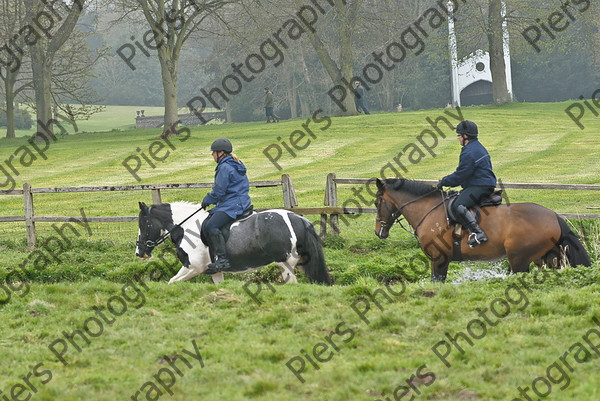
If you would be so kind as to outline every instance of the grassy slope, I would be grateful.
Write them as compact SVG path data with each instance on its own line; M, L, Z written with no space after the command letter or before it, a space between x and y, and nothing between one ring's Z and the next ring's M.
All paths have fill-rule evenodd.
M79 132L98 132L114 130L126 130L134 128L135 124L136 112L140 110L144 110L144 116L161 116L164 112L164 107L148 106L118 106L108 105L103 112L94 114L87 120L77 120L77 127ZM28 130L16 130L16 136L31 135L37 131L35 126ZM66 122L64 127L72 133L75 129ZM180 113L187 112L181 108ZM209 112L211 109L207 109Z
M0 341L0 389L5 390L39 361L55 373L55 378L36 395L36 399L127 399L162 366L156 362L163 355L191 348L191 340L196 338L207 367L188 371L175 387L173 399L258 399L290 399L373 400L401 385L423 362L439 377L419 399L467 399L496 400L517 398L516 385L528 385L590 328L592 315L598 316L598 269L561 271L560 279L535 288L528 307L509 316L463 356L452 355L456 365L446 370L429 349L447 333L463 330L479 308L487 307L515 278L452 285L410 284L406 294L379 312L374 305L369 327L360 321L349 307L357 295L376 289L377 281L394 280L413 255L419 254L413 239L395 227L389 242L372 239L373 216L363 216L342 229L345 241L329 240L325 255L338 283L350 286L321 287L307 284L277 287L277 294L263 292L263 305L257 308L234 279L219 287L196 282L167 286L164 281L150 284L147 306L128 312L80 354L70 366L63 369L45 347L64 330L74 330L111 296L117 294L129 275L143 271L146 265L132 257L135 227L102 237L102 225L94 226L93 243L83 239L44 270L31 272L31 294L0 307L5 318ZM155 169L142 169L143 183L211 181L214 165L206 149L214 138L228 136L246 163L252 180L276 179L286 172L293 178L301 206L322 205L326 173L335 171L339 177L373 177L427 126L425 118L440 116L442 109L417 112L333 119L333 125L295 158L286 155L280 160L284 171L277 171L261 152L279 136L286 138L303 123L298 120L269 125L254 123L195 128L185 144L174 140L177 150ZM563 113L566 104L521 104L500 108L464 108L464 117L479 122L483 143L490 151L498 177L507 182L600 183L599 119L586 118L586 131L580 131ZM139 147L146 150L158 133L156 129L64 136L48 150L48 161L38 160L21 172L18 183L31 182L35 187L123 184L137 183L119 163ZM149 200L149 193L47 195L35 197L37 215L76 215L82 206L88 215L135 215L138 200ZM317 371L309 368L302 386L284 365L302 349L310 349L343 320L357 335ZM460 149L451 131L445 130L449 136L434 149L437 154L409 167L408 177L436 179L454 170ZM510 200L535 201L564 212L585 211L585 206L599 206L596 194L510 191ZM597 399L598 358L577 366L568 389L552 391L554 399L569 400ZM28 254L21 241L5 240L25 233L20 224L15 232L4 230L0 251L6 268L20 263ZM281 194L276 190L254 190L252 194L257 207L281 205ZM0 197L2 215L22 214L22 204L18 198ZM165 200L199 200L205 191L174 191L163 194ZM0 141L0 160L5 160L24 140ZM452 265L450 279L459 277L464 266ZM340 189L340 200L350 196L349 190ZM211 294L221 287L228 292L223 296ZM591 246L598 248L597 237Z
M424 129L428 127L425 117L435 118L442 114L442 110L377 115L369 117L334 118L330 128L322 133L317 129L325 124L313 124L317 137L306 150L302 151L294 158L285 153L279 161L284 171L278 171L263 154L263 150L281 136L286 139L294 130L301 129L302 121L296 120L270 125L252 123L194 128L191 137L184 144L174 138L175 151L154 170L144 164L139 173L145 183L190 182L212 182L214 164L207 150L213 139L225 135L234 142L237 154L247 163L251 180L278 179L283 172L292 175L301 205L321 205L327 172L336 172L339 177L378 177L381 168L389 162ZM580 131L563 112L566 103L553 104L517 104L502 108L463 108L464 117L479 122L482 141L490 151L498 177L505 182L600 183L600 157L598 137L600 119L586 118L587 130ZM121 164L126 157L136 154L139 146L145 153L158 134L158 130L136 130L131 131L65 136L47 150L48 160L36 160L31 167L21 167L17 187L29 181L35 187L128 184L137 183ZM456 166L460 149L453 135L446 129L448 136L435 147L436 158L429 155L416 165L408 164L407 178L437 179L453 170ZM126 202L140 197L139 193L118 195L124 201L111 203L111 211L134 213L136 202ZM23 139L1 141L0 160L4 160L24 143ZM58 197L51 196L37 210L68 211L68 206ZM575 211L576 201L570 196L559 196L556 205ZM5 205L10 213L18 213L21 207L17 201ZM514 191L515 198L533 200L539 197ZM556 194L538 195L551 206ZM68 195L77 202L95 195ZM260 201L262 190L253 194ZM103 207L89 213L106 212ZM196 193L191 199L199 199L202 195ZM590 194L582 194L584 199L592 198ZM166 198L181 198L175 195Z

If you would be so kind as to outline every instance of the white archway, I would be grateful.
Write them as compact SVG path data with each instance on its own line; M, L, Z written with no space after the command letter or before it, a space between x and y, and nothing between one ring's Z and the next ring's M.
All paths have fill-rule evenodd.
M454 107L461 106L461 94L466 88L479 81L487 81L492 83L492 79L489 53L480 49L466 57L458 61L457 44L453 13L451 11L448 17L449 37L449 46L452 68L452 101ZM513 96L511 63L507 22L503 22L503 46L506 71L507 88L512 101ZM451 1L448 4L449 10L453 10L453 5ZM506 6L503 2L503 17L506 13Z

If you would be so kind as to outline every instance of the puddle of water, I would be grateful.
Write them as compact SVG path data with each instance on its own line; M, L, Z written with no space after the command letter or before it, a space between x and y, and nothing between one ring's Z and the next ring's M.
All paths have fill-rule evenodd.
M506 278L509 274L506 267L499 263L489 264L486 269L479 267L466 265L462 270L451 282L453 284L460 284L465 282L474 281L483 281L495 278Z

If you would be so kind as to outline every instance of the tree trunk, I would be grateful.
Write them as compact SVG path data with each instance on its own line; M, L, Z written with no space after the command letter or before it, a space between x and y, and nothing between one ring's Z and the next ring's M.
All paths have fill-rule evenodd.
M340 61L341 75L347 80L351 80L354 75L354 60L352 42L354 30L354 18L349 17L350 12L344 9L341 12L344 18L338 18L338 29L340 36ZM358 113L356 107L354 97L354 92L347 88L348 92L346 97L343 102L346 109L348 110L347 115L354 115ZM341 81L339 84L344 85Z
M303 91L303 95L299 94L301 113L303 117L310 116L313 114L311 112L317 103L315 96L315 93L312 82L306 62L304 55L304 52L301 48L300 57L300 61L305 83L307 90ZM302 100L307 96L308 101Z
M594 52L596 76L599 80L600 78L600 35L596 34L595 36L594 34L595 40ZM600 22L597 18L595 24L598 33L599 31L600 33Z
M15 108L14 99L14 86L16 81L17 75L7 70L7 75L5 80L6 110L6 115L7 127L6 138L15 138L15 116L14 112Z
M502 0L489 0L488 20L489 24L488 38L489 44L490 63L493 85L493 99L495 104L505 104L511 101L507 86L506 67L504 56L503 39L503 20L502 9L503 7Z
M226 121L227 123L231 123L233 122L232 111L231 102L226 102L226 106L225 110L226 114Z
M177 88L177 74L178 60L169 58L170 50L165 48L168 46L164 46L159 49L159 59L160 63L164 95L164 99L165 107L163 132L160 137L165 138L177 133L178 117Z
M309 104L305 101L303 96L299 96L300 108L300 112L302 117L307 117L311 116L311 112Z
M392 111L392 112L397 110L397 102L395 105L394 98L394 89L392 85L393 81L389 79L385 79L383 83L384 95L384 109L387 111Z
M46 136L49 141L54 133L52 121L51 100L51 61L44 55L44 51L39 42L31 47L31 53L33 76L33 83L35 94L35 98L37 122L37 132Z
M340 115L355 115L358 113L354 103L354 93L341 79L351 80L354 75L353 71L354 63L352 48L352 41L359 8L361 1L357 0L351 1L346 7L340 0L336 0L335 7L338 12L336 27L340 42L339 51L340 56L339 61L339 67L318 35L310 31L308 37L320 61L331 79L334 86L339 85L347 90L343 104L345 111L341 110Z
M292 120L298 117L297 106L297 101L298 95L297 90L297 86L294 72L292 70L289 82L288 99L291 116Z

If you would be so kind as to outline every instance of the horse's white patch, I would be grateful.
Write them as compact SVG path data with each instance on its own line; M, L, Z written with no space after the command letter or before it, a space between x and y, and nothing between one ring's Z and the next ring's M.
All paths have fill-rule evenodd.
M174 281L187 280L201 273L205 270L210 262L210 257L208 247L201 241L200 234L200 229L203 222L209 215L207 211L203 210L199 210L201 205L183 201L171 203L172 217L174 224L179 224L195 212L199 211L195 214L181 226L184 230L185 234L184 240L180 243L180 248L187 253L190 263L189 269L182 266L183 271L180 271L172 280L179 276L179 279Z
M291 221L289 218L289 212L285 210L279 209L273 209L268 212L276 213L280 215L283 219L287 226L290 232L291 249L291 253L288 257L287 263L291 265L291 266L295 266L299 259L299 256L297 252L297 238L292 226Z
M288 262L277 263L280 269L282 277L284 283L297 283L297 278L294 272L294 268L291 266L295 266L296 265L291 265L288 263L290 258L288 258Z
M136 245L136 255L140 255L140 250L139 243L141 235L141 231L138 227L138 235Z

